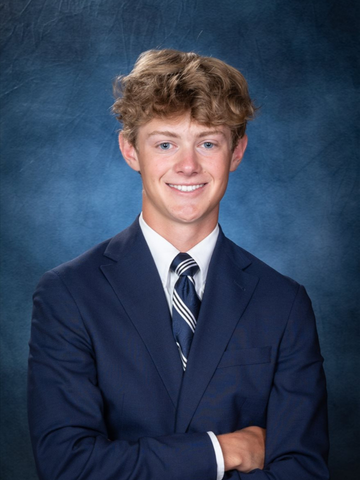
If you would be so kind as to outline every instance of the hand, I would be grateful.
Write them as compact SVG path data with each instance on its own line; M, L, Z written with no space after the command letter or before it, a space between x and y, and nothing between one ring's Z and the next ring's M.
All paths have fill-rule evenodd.
M263 469L265 456L265 444L266 430L262 428L254 426L251 426L231 433L220 435L217 437L221 447L224 458L225 467L225 471L231 470L235 469L243 473L248 473L256 468Z

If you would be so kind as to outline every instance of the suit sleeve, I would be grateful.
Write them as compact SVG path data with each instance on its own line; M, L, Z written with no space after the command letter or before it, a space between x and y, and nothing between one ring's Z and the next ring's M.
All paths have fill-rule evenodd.
M55 272L48 272L41 280L35 293L30 344L28 380L28 408L30 432L37 469L40 480L116 480L170 480L215 480L217 469L213 446L207 433L175 434L153 438L145 437L131 443L120 439L112 441L108 439L102 395L97 382L96 357L89 332L87 332L76 304L69 291Z
M295 299L279 349L274 380L268 404L266 432L266 453L264 470L255 470L248 474L235 472L227 473L224 478L239 478L243 480L329 480L329 474L327 465L328 445L326 385L315 322L310 300L307 295L304 288L300 286Z

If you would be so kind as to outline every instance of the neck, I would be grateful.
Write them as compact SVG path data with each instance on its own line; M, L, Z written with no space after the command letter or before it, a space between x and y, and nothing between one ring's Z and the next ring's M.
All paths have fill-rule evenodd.
M202 241L205 238L214 230L217 224L217 220L206 224L200 224L196 223L184 224L177 222L166 222L162 223L158 222L155 223L148 219L143 211L143 217L146 223L155 231L181 252L186 252Z

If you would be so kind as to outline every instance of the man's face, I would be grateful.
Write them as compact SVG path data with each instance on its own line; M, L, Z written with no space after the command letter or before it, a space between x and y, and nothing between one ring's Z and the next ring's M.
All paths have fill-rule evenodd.
M174 223L193 224L210 231L214 228L218 220L219 204L226 190L229 172L235 170L240 162L246 147L247 139L243 137L233 152L230 128L226 126L208 127L191 120L189 113L174 118L166 119L155 118L138 129L136 149L120 135L119 140L121 150L126 161L133 169L141 172L143 184L143 213L145 221L156 231L171 227Z

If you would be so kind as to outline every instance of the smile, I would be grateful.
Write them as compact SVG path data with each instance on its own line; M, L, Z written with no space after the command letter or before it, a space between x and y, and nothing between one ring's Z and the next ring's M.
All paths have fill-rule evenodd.
M196 190L204 186L206 184L190 185L181 185L167 184L171 187L183 192L188 192Z

